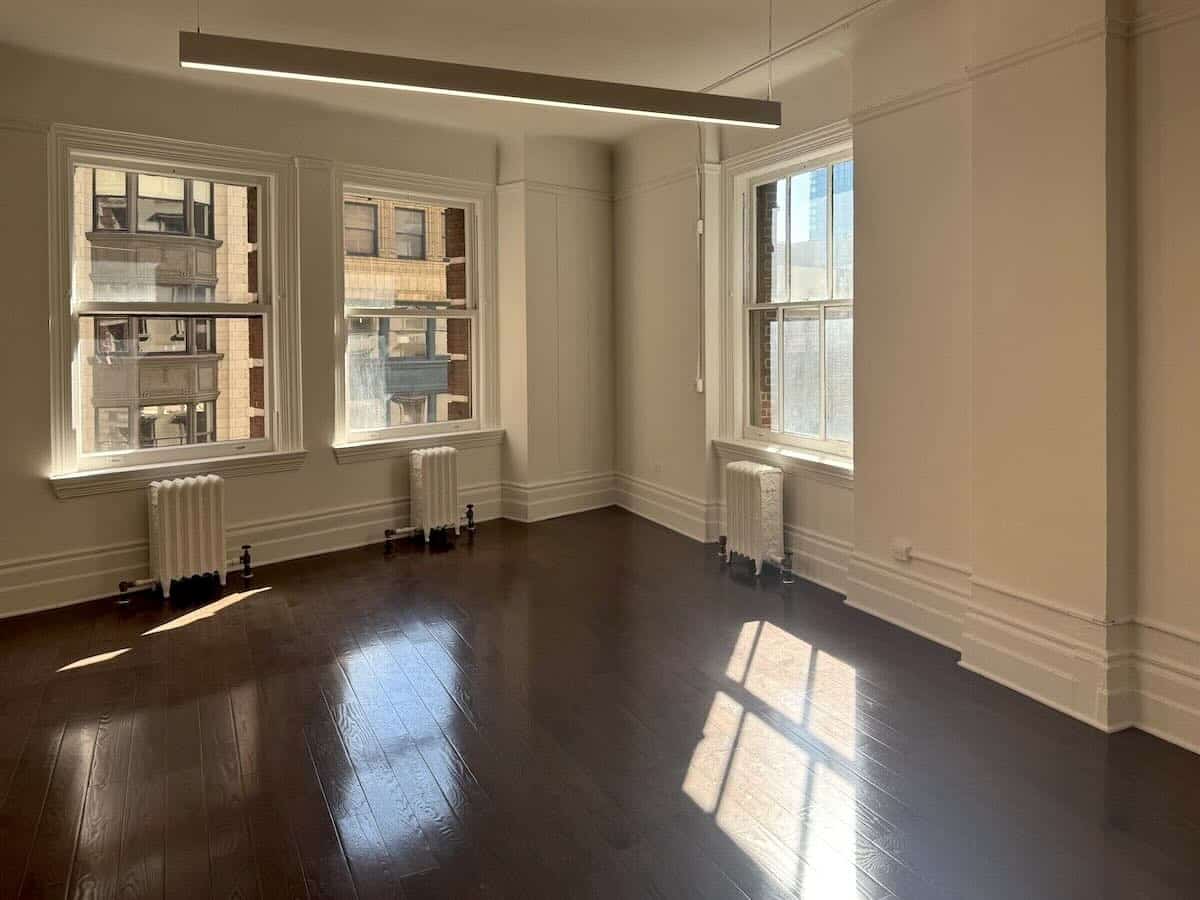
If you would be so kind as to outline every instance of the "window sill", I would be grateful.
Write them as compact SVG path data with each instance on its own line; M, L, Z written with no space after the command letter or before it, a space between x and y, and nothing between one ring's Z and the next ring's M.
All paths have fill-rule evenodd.
M332 449L339 465L405 456L412 450L438 446L451 446L461 450L501 445L504 435L504 428L422 435L369 441L335 444Z
M795 472L816 476L840 486L852 487L854 479L854 460L808 450L746 439L729 440L719 439L712 442L721 463L738 460L750 460L778 467L787 472Z
M294 470L303 465L307 454L305 450L260 453L238 456L160 463L111 469L100 469L50 476L49 480L56 496L62 499L142 489L155 480L201 474L215 474L229 478Z

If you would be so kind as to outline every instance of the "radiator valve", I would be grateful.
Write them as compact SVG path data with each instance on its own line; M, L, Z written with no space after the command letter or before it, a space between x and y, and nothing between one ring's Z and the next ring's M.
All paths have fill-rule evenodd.
M781 570L782 584L791 584L795 582L795 578L792 567L793 563L793 556L791 551L786 551L783 556Z
M728 562L727 547L727 535L720 535L718 539L718 557L724 562Z
M251 545L247 544L241 546L242 552L238 560L242 566L241 576L244 583L253 579L253 573L251 567Z
M386 554L392 553L394 549L394 541L397 535L396 529L388 528L384 532L385 540L384 549Z
M474 504L468 503L466 506L466 527L469 534L473 535L476 527L475 524L475 511Z

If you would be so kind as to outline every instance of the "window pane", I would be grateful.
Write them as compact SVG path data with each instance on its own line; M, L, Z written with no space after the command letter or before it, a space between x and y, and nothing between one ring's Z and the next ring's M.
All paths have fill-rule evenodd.
M782 367L783 391L783 431L809 437L820 437L821 404L820 339L820 311L816 309L789 309L784 314L784 333Z
M94 220L90 226L93 230L124 231L129 229L125 172L97 168L94 172L94 189L95 195Z
M750 315L750 349L752 385L750 391L750 423L757 427L774 431L780 431L780 422L777 416L779 384L777 380L779 339L778 330L778 314L776 310L751 310Z
M137 177L138 230L144 232L183 234L188 231L184 211L184 179L142 174Z
M114 408L96 408L95 413L95 436L96 448L101 451L114 451L130 449L129 410L126 406Z
M193 231L197 236L212 237L213 231L212 206L212 184L208 182L196 181L193 185Z
M796 174L790 178L790 222L791 300L824 299L829 297L827 242L828 214L828 169L822 168Z
M761 184L756 190L756 229L755 234L756 256L756 289L755 296L760 303L784 300L788 298L787 275L787 179Z
M187 353L187 320L182 318L136 317L137 327L137 353L141 355L178 354Z
M349 427L354 430L372 430L403 425L469 419L472 415L470 352L470 320L423 317L355 317L347 320L347 410Z
M853 311L849 308L835 308L826 310L825 330L826 430L828 439L849 442L853 441Z
M343 216L345 253L349 255L364 256L375 256L377 252L377 225L378 207L371 203L355 202L345 202Z
M266 390L261 319L151 316L81 316L80 320L79 389L83 427L81 442L84 454L117 449L119 429L133 419L137 424L130 449L266 437Z
M402 206L357 194L348 194L344 196L345 224L344 300L347 306L382 308L408 307L417 310L444 308L464 308L468 306L467 247L467 217L465 208L427 204L411 199ZM382 235L384 246L378 246L375 235Z
M852 160L836 164L833 168L833 237L834 299L851 299L854 295L853 266L854 240L854 191L853 182L854 164Z
M398 258L419 260L425 257L425 213L422 209L398 208L394 209L395 223L395 250Z
M75 171L72 239L73 289L76 301L120 304L142 302L257 302L259 290L257 234L253 228L252 201L255 188L204 181L191 182L192 215L185 215L186 179L132 173L137 183L134 212L138 230L128 231L130 213L124 192L125 171L79 167ZM101 191L120 191L119 195L104 195Z
M139 448L155 448L187 445L189 441L188 408L186 404L145 405L139 409Z

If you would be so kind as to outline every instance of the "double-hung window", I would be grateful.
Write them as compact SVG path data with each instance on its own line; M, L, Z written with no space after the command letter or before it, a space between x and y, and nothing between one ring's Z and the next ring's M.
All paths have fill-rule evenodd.
M417 196L377 185L346 185L343 189L341 285L344 316L340 337L343 369L340 380L342 442L359 442L479 428L477 409L478 307L475 250L478 203L445 197ZM372 243L360 237L367 222L374 224Z
M281 316L294 339L294 309L283 305L278 287L289 280L280 274L273 231L280 205L287 162L274 157L252 156L247 162L267 162L266 169L237 167L238 154L194 145L70 128L55 136L60 168L57 175L55 221L61 248L56 272L64 294L52 304L52 347L55 351L54 474L62 480L94 470L109 470L299 451L299 414L292 379L274 370Z
M854 171L852 158L828 158L776 172L750 182L746 256L745 327L748 338L747 435L849 456L853 446L853 185Z

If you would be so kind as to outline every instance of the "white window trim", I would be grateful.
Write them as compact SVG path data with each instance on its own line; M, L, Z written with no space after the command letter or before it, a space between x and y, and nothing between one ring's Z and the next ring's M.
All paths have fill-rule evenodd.
M134 489L156 478L199 471L236 476L294 468L303 463L300 363L300 323L296 200L298 180L295 163L290 157L205 144L58 124L50 128L49 192L50 264L51 468L48 476L58 497ZM189 176L216 176L265 186L266 201L260 204L260 222L265 239L260 250L260 267L267 324L264 336L270 366L268 389L269 438L167 449L128 451L81 460L74 420L73 372L76 362L79 314L89 311L83 303L73 306L71 292L74 165L101 162L137 170L178 171ZM245 312L244 304L179 304L179 313ZM111 466L117 459L128 459L128 465Z
M750 250L753 230L751 198L752 186L779 175L823 166L853 157L850 122L841 122L727 159L722 165L725 234L723 244L724 296L726 300L721 320L721 356L720 439L756 446L781 445L808 455L817 464L836 456L852 461L853 444L816 440L754 427L749 423L749 310L756 307L746 302L753 288L754 255ZM757 308L785 308L791 304L764 304ZM818 306L816 301L801 305Z
M335 289L334 364L336 434L333 449L339 463L349 463L403 454L416 447L444 443L466 447L481 445L475 436L482 435L484 444L498 441L498 337L495 299L495 187L490 184L346 164L331 165L331 219L333 227L333 262ZM465 206L468 211L467 256L468 297L474 299L474 309L438 311L440 316L472 318L472 383L474 416L468 420L393 427L368 431L349 430L345 402L346 390L345 351L347 338L344 319L354 311L344 305L344 250L342 228L342 200L347 191L393 200L419 199ZM395 315L406 315L413 310L397 306ZM370 308L370 314L380 315L379 308Z

